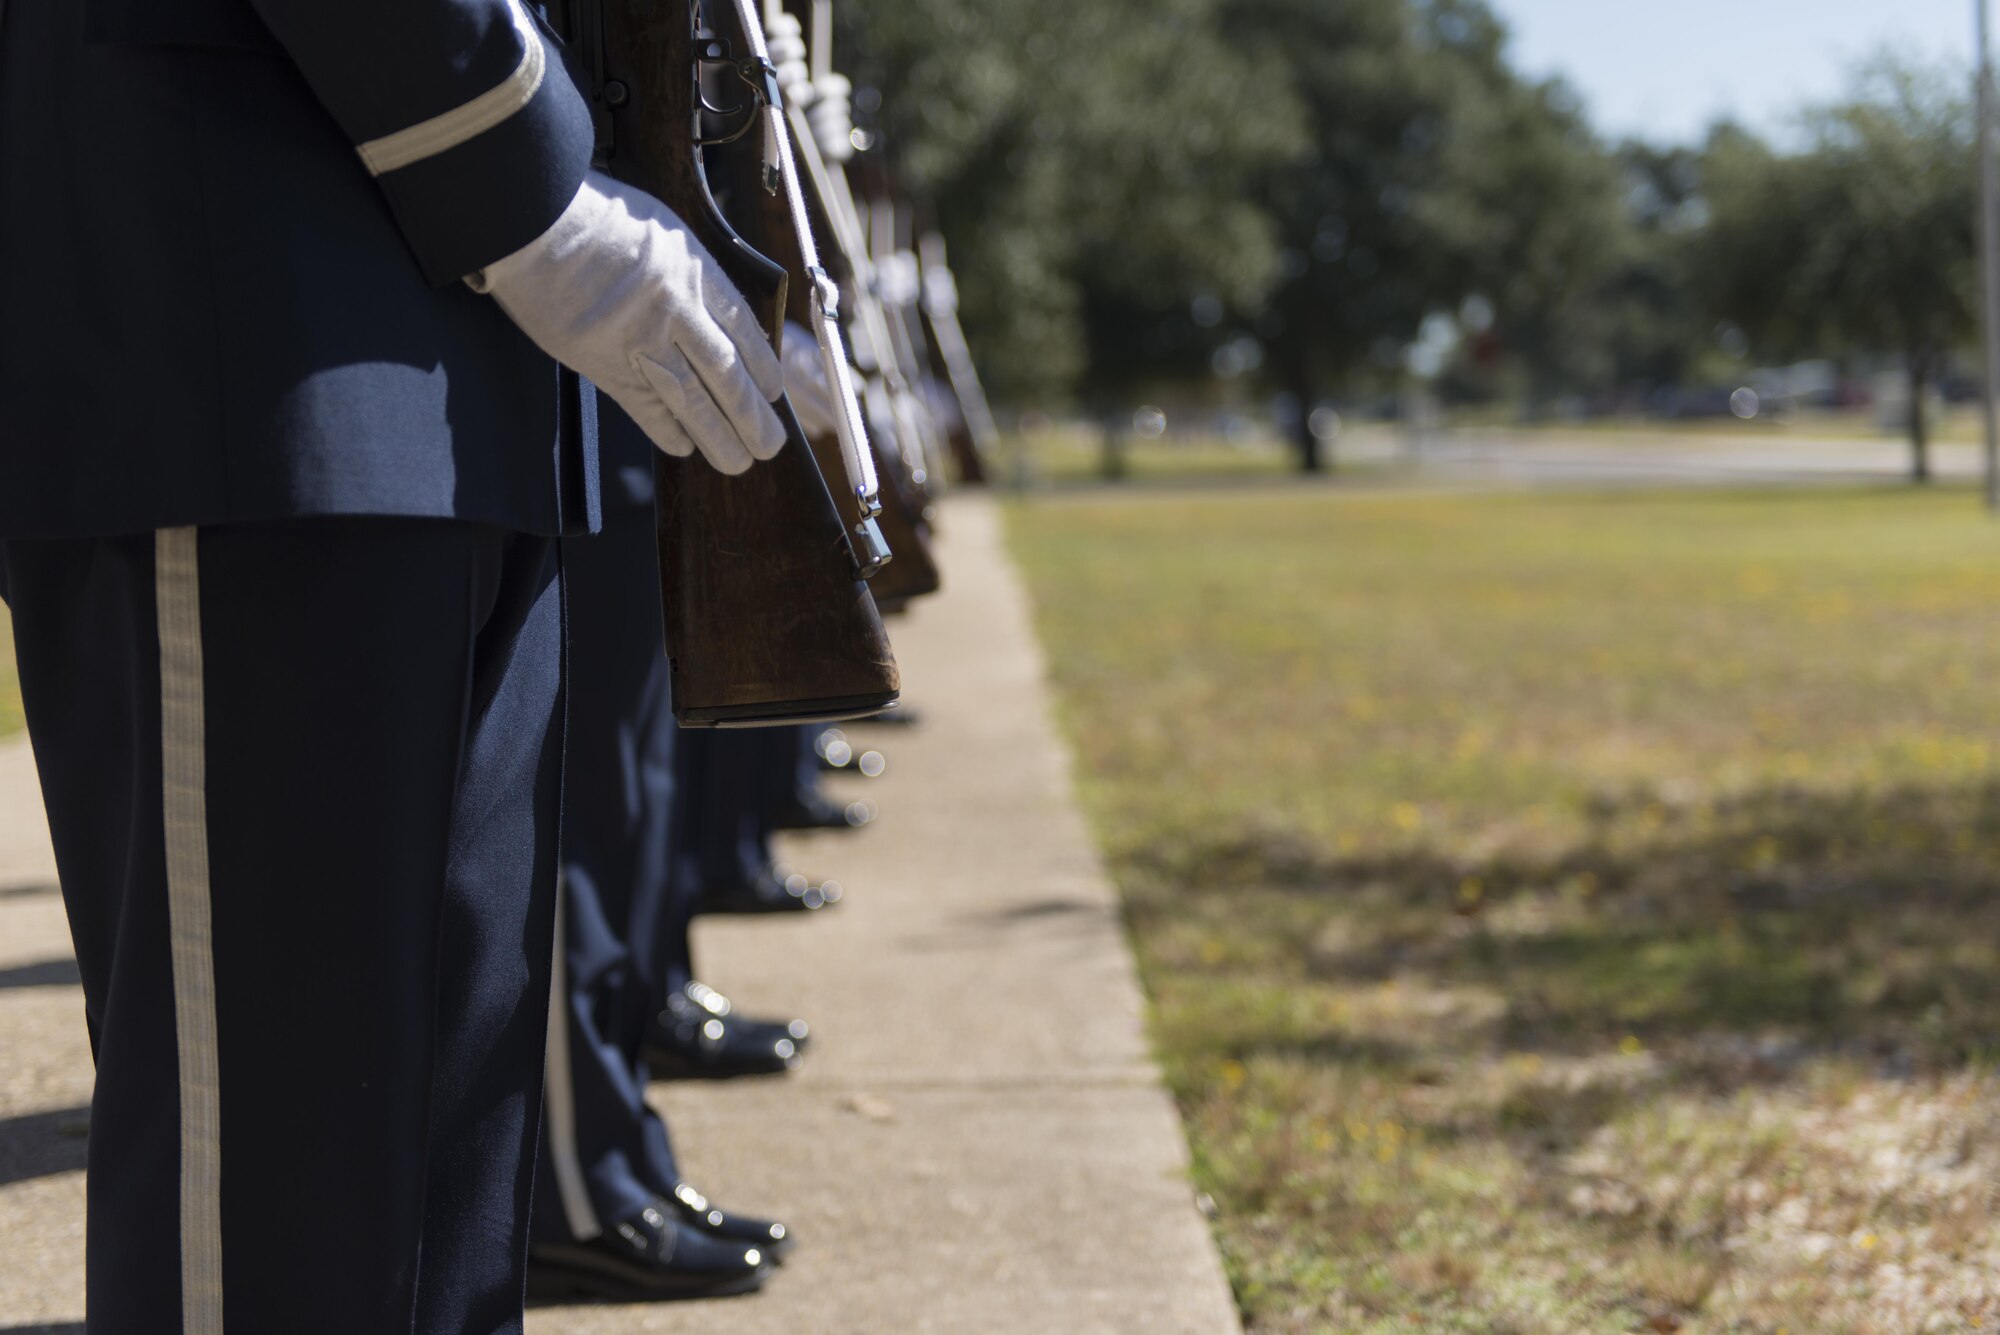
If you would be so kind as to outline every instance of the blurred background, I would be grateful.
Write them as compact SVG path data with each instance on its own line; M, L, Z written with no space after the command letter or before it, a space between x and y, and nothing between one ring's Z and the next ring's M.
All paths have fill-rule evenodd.
M1980 505L1979 176L1971 0L1693 0L1649 7L1590 0L877 0L840 9L867 150L931 211L949 243L969 335L1009 438L1003 477L1026 488L1008 513L1096 830L1119 884L1153 1009L1153 1036L1189 1129L1202 1194L1252 1331L1958 1332L2000 1325L2000 530Z
M841 7L861 81L856 107L908 191L933 203L962 284L965 320L991 390L1021 421L1086 424L1112 448L1154 440L1288 448L1297 467L1337 467L1348 431L1390 421L1415 434L1455 425L1677 425L1954 438L1976 393L1971 9L1960 0L1695 2L1652 13L1582 0L1176 0L1160 4L902 2Z
M1197 1189L1251 1332L1675 1332L1876 1335L2000 1328L2000 526L1982 505L1978 135L1973 0L1151 0L856 0L836 5L836 63L854 78L855 145L947 239L965 327L1005 435L995 468L1092 826L1118 885L1151 1007L1151 1036L1190 1135ZM21 723L0 640L0 734Z

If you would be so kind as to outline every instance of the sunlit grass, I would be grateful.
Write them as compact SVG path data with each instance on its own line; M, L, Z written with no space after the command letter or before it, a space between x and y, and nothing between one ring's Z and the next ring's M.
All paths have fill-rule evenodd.
M1257 1331L1890 1332L2000 1328L2000 1324L2000 531L1964 492L1577 497L1341 495L1315 491L1029 503L1011 515L1091 813L1120 882L1154 1008L1154 1028L1244 1312Z
M1279 477L1293 471L1292 457L1281 442L1264 435L1233 442L1218 436L1143 438L1127 434L1118 446L1121 477L1131 480L1254 477ZM1101 432L1069 425L1009 436L1010 461L1023 470L1028 484L1060 485L1100 481L1107 477L1106 446Z
M11 631L11 620L4 605L0 603L0 737L18 731L24 724Z

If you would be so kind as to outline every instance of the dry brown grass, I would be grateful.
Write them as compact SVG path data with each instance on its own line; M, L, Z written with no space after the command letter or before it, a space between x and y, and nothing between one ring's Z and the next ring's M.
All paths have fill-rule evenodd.
M1121 884L1154 1008L1154 1033L1182 1108L1240 1302L1254 1331L1682 1332L1828 1335L2000 1329L2000 539L1964 495L1351 497L1319 492L1047 504L1013 516L1091 809Z

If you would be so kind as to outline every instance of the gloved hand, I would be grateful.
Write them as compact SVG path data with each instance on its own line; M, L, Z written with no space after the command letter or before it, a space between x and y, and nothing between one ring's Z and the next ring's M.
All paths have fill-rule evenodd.
M565 212L539 239L466 279L476 290L490 293L536 345L610 395L664 452L684 458L698 449L715 468L732 475L773 456L784 443L784 431L770 405L785 388L781 364L745 300L677 216L657 199L592 170Z
M812 332L795 322L787 321L783 329L782 356L786 392L800 425L809 437L832 436L837 432L839 408L835 392L827 380L818 344Z

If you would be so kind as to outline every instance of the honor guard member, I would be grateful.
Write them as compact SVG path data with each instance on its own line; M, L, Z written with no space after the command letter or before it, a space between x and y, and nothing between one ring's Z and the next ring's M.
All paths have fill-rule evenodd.
M6 0L0 31L0 576L13 613L21 682L83 985L97 1074L89 1145L87 1327L91 1335L352 1335L518 1331L550 984L563 691L561 590L553 539L597 522L592 399L562 362L623 404L657 445L737 471L778 448L780 368L742 301L669 210L590 171L591 117L547 28L513 0Z
M676 871L675 721L670 704L656 555L651 448L625 415L609 407L602 418L604 518L602 534L564 543L571 672L555 981L549 1018L548 1075L529 1268L531 1297L639 1300L721 1295L759 1288L792 1238L781 1224L726 1214L681 1179L665 1124L644 1100L648 1073L640 1052L658 1002L655 979L685 965L688 918Z
M786 911L825 906L828 887L811 885L802 876L794 882L769 866L769 854L754 822L747 825L754 837L745 844L746 819L755 815L754 794L731 782L731 768L712 764L717 748L755 756L741 744L788 728L740 732L717 730L683 733L676 744L676 800L671 842L671 877L653 951L654 1017L642 1053L655 1077L718 1079L784 1073L797 1068L811 1034L803 1020L768 1020L742 1015L725 995L696 978L691 937L692 918L708 907L707 892L722 865L731 885L741 884L741 865L762 866L761 882ZM754 863L744 865L736 855L748 846ZM772 911L760 903L748 911ZM746 766L737 766L737 773L755 773Z

